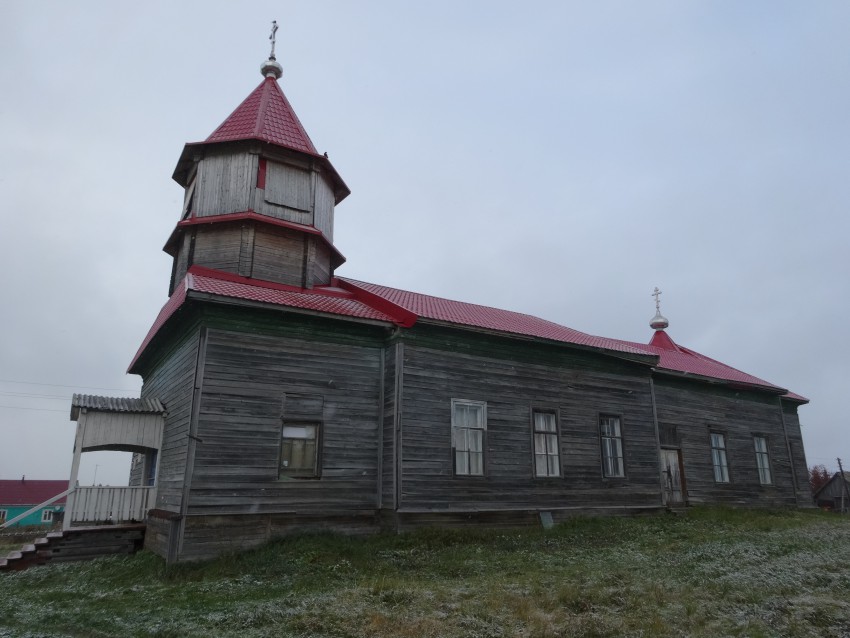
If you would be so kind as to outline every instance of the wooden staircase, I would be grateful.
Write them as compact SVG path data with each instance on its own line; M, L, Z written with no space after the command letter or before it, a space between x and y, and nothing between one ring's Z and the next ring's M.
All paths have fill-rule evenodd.
M109 555L122 554L132 554L142 548L145 530L145 524L123 524L95 527L73 527L63 531L51 532L29 544L22 545L21 550L11 552L4 558L0 558L0 572L22 570L35 565L41 565L53 562L82 561Z

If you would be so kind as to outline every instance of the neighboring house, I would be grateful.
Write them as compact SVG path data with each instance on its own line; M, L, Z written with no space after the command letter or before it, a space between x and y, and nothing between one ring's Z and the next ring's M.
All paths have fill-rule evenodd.
M37 505L41 504L68 489L68 480L31 480L23 478L19 480L0 480L0 524L9 521ZM56 520L61 520L65 506L65 496L47 506L39 509L9 527L37 525L50 525Z
M636 513L696 503L778 506L812 505L797 408L807 399L674 343L665 330L669 323L657 311L649 345L590 335L531 316L337 277L334 270L345 261L333 242L334 209L350 192L326 156L318 153L277 83L281 67L271 58L263 67L264 80L205 141L186 145L173 177L186 190L182 214L164 249L174 258L169 297L128 370L143 377L142 400L158 400L165 409L160 454L137 458L130 475L133 486L157 476L156 505L148 514L145 546L171 561L205 558L299 530L328 529L351 533L432 525L522 525L584 513Z
M850 511L850 472L836 472L829 481L822 486L813 494L815 504L819 507L841 513L845 513Z

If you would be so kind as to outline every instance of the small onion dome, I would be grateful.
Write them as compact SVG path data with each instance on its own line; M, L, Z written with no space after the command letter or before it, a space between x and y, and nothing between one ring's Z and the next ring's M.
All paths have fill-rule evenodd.
M283 71L282 67L274 58L270 58L261 65L261 72L264 77L273 77L278 80L282 75Z
M657 310L656 314L649 323L650 327L657 331L663 330L669 326L669 321L665 317L661 315L660 310Z

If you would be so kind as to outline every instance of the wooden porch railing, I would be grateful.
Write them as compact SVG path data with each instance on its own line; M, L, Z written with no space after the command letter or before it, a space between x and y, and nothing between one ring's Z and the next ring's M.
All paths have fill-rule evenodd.
M156 487L137 487L79 486L69 495L65 513L65 528L75 524L83 524L122 523L134 521L141 522L145 520L148 509L154 506Z

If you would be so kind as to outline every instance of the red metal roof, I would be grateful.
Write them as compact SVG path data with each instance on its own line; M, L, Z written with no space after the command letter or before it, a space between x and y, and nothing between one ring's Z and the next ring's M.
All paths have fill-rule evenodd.
M69 488L69 480L26 480L0 480L0 506L33 506L44 502ZM65 497L54 502L54 505L65 504Z
M529 315L495 308L441 298L344 278L343 281L376 295L420 317L447 323L551 340L639 355L648 354L643 346L628 345L624 342L591 335L548 321Z
M654 333L649 345L643 347L659 357L657 369L726 381L731 383L758 386L778 391L785 389L771 383L710 358L700 353L676 344L664 330L659 330ZM784 396L797 401L808 402L806 398L788 391ZM631 342L624 342L633 345L641 345Z
M318 154L312 142L274 77L266 77L258 86L204 142L208 143L250 139L255 139L314 155Z
M399 323L394 317L359 300L351 291L331 286L306 289L253 279L198 266L193 266L164 305L127 370L131 372L139 358L160 329L185 301L190 292L204 293L218 297L238 299L294 308L327 314L392 323Z
M658 358L657 369L778 391L782 388L676 344L664 331L656 331L649 345L595 336L526 314L431 296L345 278L335 279L335 286L317 287L310 290L247 278L206 268L193 266L160 313L131 364L130 369L164 323L185 300L189 291L301 309L332 315L373 320L409 327L419 318L455 325L573 344L620 353ZM804 397L788 392L786 398L806 402Z
M336 315L394 323L393 317L371 307L359 300L351 293L339 288L319 287L310 290L253 280L197 267L193 267L188 275L189 283L189 290L220 296L260 302Z

